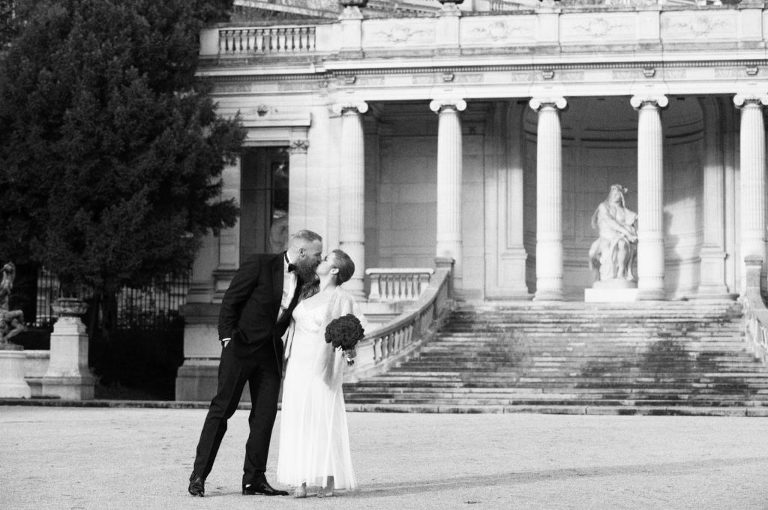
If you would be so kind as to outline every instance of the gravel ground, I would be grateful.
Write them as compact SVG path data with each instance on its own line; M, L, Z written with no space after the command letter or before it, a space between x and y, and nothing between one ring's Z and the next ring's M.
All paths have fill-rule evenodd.
M232 419L213 470L206 483L206 498L192 498L185 490L205 410L184 409L83 408L0 406L0 508L5 509L290 509L489 509L493 508L600 509L749 509L768 508L768 447L767 420L760 418L709 417L585 416L526 414L494 415L349 413L353 461L361 486L359 491L330 498L246 497L239 494L244 445L247 434L247 411L238 411ZM267 476L273 483L279 445L277 440L278 414Z

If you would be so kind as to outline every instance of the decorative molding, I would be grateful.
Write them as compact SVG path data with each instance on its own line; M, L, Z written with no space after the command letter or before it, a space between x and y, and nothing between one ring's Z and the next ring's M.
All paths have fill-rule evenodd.
M502 43L514 41L521 41L529 39L535 35L535 31L531 24L522 22L513 23L512 20L501 20L488 24L482 18L483 24L479 26L472 26L469 18L462 23L470 24L469 28L462 31L462 44L483 43Z
M745 71L748 76L755 76L757 75L759 71L759 67L755 66L747 66Z
M464 99L456 98L447 98L445 99L436 99L431 101L429 106L432 111L439 114L442 111L447 108L453 109L457 111L464 111L468 105Z
M631 97L630 103L634 109L641 109L643 106L650 105L660 108L668 107L669 101L666 95L658 93L647 93L645 94L638 94Z
M606 37L611 37L617 34L623 35L628 34L634 34L636 30L635 26L625 21L624 23L617 23L615 19L610 21L604 17L592 17L578 24L574 24L568 27L564 27L565 30L571 30L591 39L602 39Z
M713 13L692 15L688 13L682 13L675 15L668 15L662 18L661 25L661 29L664 34L661 39L679 39L711 37L718 32L721 34L732 34L737 31L736 20L734 17L725 18L721 13L726 11L711 12Z
M643 74L645 78L649 78L649 79L654 77L656 73L656 69L653 67L644 67L643 70Z
M542 69L541 72L542 78L545 80L551 80L553 79L555 75L555 71L552 69Z
M378 40L384 40L395 44L399 44L413 41L430 42L434 39L434 33L423 29L415 29L405 24L400 24L388 25L388 30L382 30L375 33Z
M308 150L309 145L309 141L305 139L297 139L290 142L289 150L289 154L293 155L298 154L306 154Z
M445 72L444 74L443 72L441 77L443 82L453 82L455 78L455 74L453 73Z
M538 111L542 108L547 106L556 108L559 110L564 110L567 106L567 100L563 97L559 96L555 96L549 97L539 96L541 97L534 97L529 100L529 105L534 111Z

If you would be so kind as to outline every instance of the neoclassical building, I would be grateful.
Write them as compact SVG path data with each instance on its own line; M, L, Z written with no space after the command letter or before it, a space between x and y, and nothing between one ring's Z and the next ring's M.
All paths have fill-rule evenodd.
M626 206L637 212L637 299L668 300L736 297L744 290L744 257L766 255L765 146L764 110L768 102L768 11L761 0L726 5L681 1L542 1L527 5L508 2L411 2L413 10L388 17L367 15L366 1L349 1L337 17L228 24L202 32L199 77L211 81L221 114L239 115L248 133L240 162L224 171L225 197L234 197L243 209L239 225L207 240L196 262L186 313L185 364L179 371L178 399L209 398L204 380L214 374L219 345L213 340L219 300L242 259L252 252L281 250L286 233L306 227L323 234L328 248L339 246L353 256L358 268L348 287L365 301L367 294L366 268L434 267L436 258L453 259L453 283L458 300L582 300L595 279L588 265L588 249L597 236L590 219L613 183L627 187Z

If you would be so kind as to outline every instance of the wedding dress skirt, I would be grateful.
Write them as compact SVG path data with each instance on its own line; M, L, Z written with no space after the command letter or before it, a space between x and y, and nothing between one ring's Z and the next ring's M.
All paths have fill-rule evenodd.
M285 485L298 486L305 482L309 486L327 487L327 476L334 476L334 489L355 489L357 484L351 460L347 422L342 387L342 379L345 362L340 351L325 342L324 333L327 322L328 298L321 293L300 302L293 312L294 325L289 333L292 337L283 387L277 470L277 481Z

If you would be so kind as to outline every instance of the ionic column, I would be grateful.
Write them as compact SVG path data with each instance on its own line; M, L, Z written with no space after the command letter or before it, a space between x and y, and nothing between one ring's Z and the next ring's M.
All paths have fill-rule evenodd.
M454 288L462 289L462 244L461 227L462 223L461 206L462 171L463 158L461 125L459 112L466 110L466 102L462 99L432 100L430 107L438 116L437 179L437 206L436 257L454 259Z
M562 231L562 138L559 111L565 108L568 103L561 96L551 98L532 98L529 103L530 107L538 113L537 138L537 229L536 266L537 288L534 300L563 300L563 254Z
M664 285L665 263L664 243L663 188L663 137L660 110L668 105L667 96L660 95L633 96L630 101L632 106L639 111L638 128L638 254L637 252L639 298L647 300L662 300L665 296Z
M345 285L348 291L358 298L364 298L365 251L364 246L365 238L364 234L365 202L364 192L365 174L364 151L364 134L362 120L362 115L368 111L368 104L363 101L337 105L335 109L342 117L339 184L340 194L340 231L339 236L340 248L348 254L355 264L355 271L351 279Z
M765 260L765 164L765 131L762 107L768 104L768 94L737 94L734 98L735 105L741 109L740 136L740 187L741 261L752 255ZM745 280L742 276L742 294L745 288ZM745 270L742 262L741 272L744 276Z
M713 97L699 100L704 114L704 133L703 204L703 245L701 251L700 283L698 293L698 298L721 298L729 295L725 280L725 174L723 150L723 134L720 125L721 118L719 104Z

